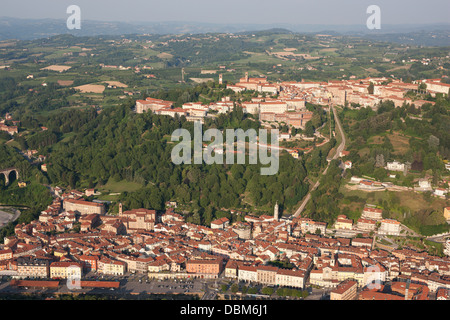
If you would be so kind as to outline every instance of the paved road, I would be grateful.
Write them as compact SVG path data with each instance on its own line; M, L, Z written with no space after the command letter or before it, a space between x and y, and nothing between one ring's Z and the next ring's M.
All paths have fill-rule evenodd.
M334 106L331 106L337 126L339 133L340 134L342 139L341 144L337 147L336 152L332 158L331 160L335 160L339 157L341 150L342 152L345 148L346 142L345 135L335 109ZM317 189L321 182L317 181L305 197L302 203L295 213L294 213L293 217L296 217L300 215L303 211L309 201L311 197L311 193L315 190ZM328 165L322 173L322 175L326 175L328 169L330 164L330 160L328 164Z
M450 238L450 233L444 233L446 234L435 236L437 235L427 237L427 240L434 241L432 242L444 243L449 236Z
M346 144L346 140L344 132L342 128L341 123L339 119L335 109L333 105L332 107L333 113L334 114L335 122L337 125L338 130L340 135L341 135L342 140L340 145L339 145L333 158L332 158L333 160L338 158L340 154L345 148Z
M6 212L0 210L0 228L9 223L14 221L19 217L21 213L19 210L13 209L16 212L13 214Z

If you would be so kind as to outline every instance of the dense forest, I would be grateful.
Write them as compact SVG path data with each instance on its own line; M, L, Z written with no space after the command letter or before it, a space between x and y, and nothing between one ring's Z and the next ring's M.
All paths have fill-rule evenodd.
M178 128L186 128L193 134L193 123L181 118L154 115L150 113L136 114L132 111L132 100L119 107L107 109L99 114L90 110L74 110L45 118L41 116L37 118L23 117L22 121L31 127L48 126L48 130L32 135L24 141L25 145L36 147L41 154L47 155L48 171L41 179L44 183L79 189L102 186L110 180L135 182L143 186L139 190L132 192L122 192L120 199L126 208L153 208L162 211L167 200L173 200L185 205L192 213L192 222L208 224L221 209L239 208L247 211L271 210L276 201L285 209L289 210L299 202L307 192L308 186L304 181L307 174L304 161L295 159L285 152L280 155L279 173L273 176L260 176L261 164L251 165L174 165L171 160L171 151L174 145L170 140L171 133ZM238 107L226 117L222 116L207 121L204 128L228 128L259 129L259 123L245 114Z

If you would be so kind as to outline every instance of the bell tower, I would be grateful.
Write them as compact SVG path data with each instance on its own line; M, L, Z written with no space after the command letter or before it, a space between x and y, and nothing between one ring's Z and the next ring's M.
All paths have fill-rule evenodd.
M274 209L274 219L275 221L279 221L279 209L278 202L276 202Z

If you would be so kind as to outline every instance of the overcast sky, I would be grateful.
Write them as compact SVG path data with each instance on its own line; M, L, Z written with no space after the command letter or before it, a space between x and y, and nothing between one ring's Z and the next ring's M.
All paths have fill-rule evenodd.
M24 18L56 18L65 19L69 16L66 12L68 5L79 5L82 19L108 21L147 21L151 22L162 21L184 21L191 22L255 24L287 23L292 24L337 24L341 25L356 24L365 24L368 17L366 10L369 5L378 5L381 10L381 22L387 24L416 24L449 23L450 0L279 0L149 0L14 0L0 0L0 16Z

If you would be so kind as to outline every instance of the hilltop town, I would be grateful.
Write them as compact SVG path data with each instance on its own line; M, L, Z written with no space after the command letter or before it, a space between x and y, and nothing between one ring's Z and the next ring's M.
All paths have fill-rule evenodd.
M209 300L245 299L418 300L448 300L450 287L450 165L449 130L450 60L447 47L416 47L327 34L308 35L264 32L252 34L146 35L77 38L67 34L38 40L0 42L0 189L0 296L32 294L46 298L67 294L95 294L113 297L136 295ZM178 127L193 131L194 123L201 123L205 129L269 129L279 129L278 139L280 154L280 169L274 176L261 176L258 169L263 164L175 165L170 157L174 142L170 136Z

